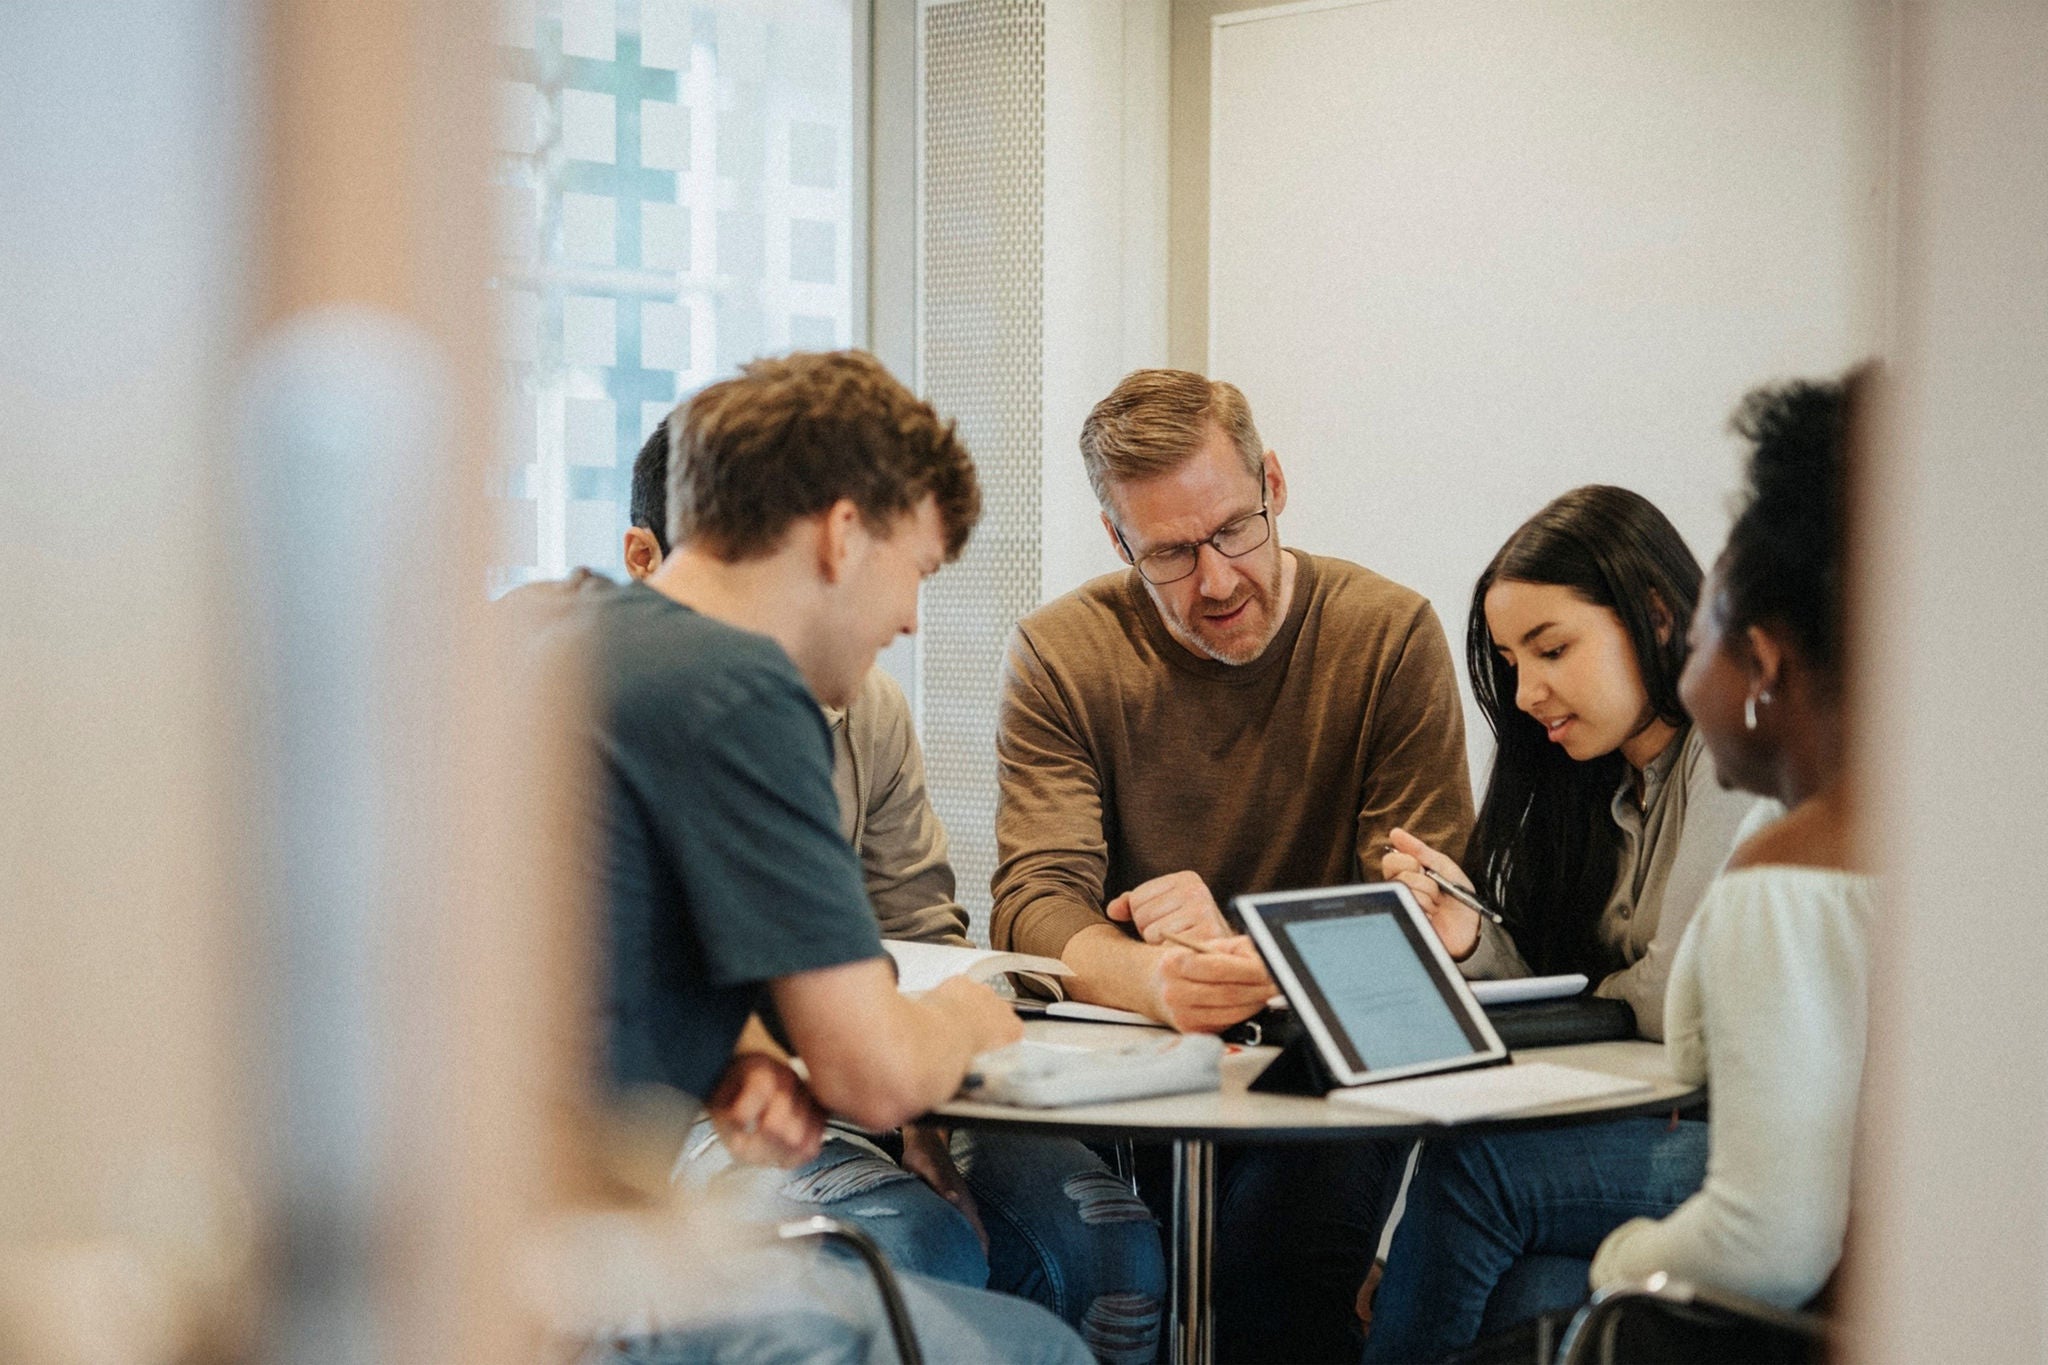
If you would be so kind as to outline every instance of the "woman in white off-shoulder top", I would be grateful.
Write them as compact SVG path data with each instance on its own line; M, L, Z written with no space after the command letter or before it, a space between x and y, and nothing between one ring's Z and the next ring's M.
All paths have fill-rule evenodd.
M1574 1306L1593 1287L1662 1270L1791 1307L1817 1294L1837 1264L1847 1221L1851 1147L1867 1020L1867 941L1875 888L1851 858L1841 676L1842 470L1855 378L1839 384L1792 384L1751 394L1735 426L1753 445L1749 498L1699 601L1681 694L1725 784L1780 799L1787 813L1744 841L1705 894L1675 957L1666 1000L1666 1043L1674 1070L1711 1088L1710 1120L1635 1119L1426 1146L1376 1301L1365 1361L1437 1361L1489 1330Z

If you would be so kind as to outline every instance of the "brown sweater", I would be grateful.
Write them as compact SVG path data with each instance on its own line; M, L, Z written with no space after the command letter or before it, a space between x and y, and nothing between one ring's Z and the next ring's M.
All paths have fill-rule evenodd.
M1396 824L1455 857L1462 854L1473 820L1461 708L1446 638L1432 609L1421 595L1349 562L1292 552L1299 567L1287 619L1264 655L1241 667L1198 657L1172 639L1134 570L1097 578L1023 618L1012 637L1005 666L998 740L1000 783L991 939L1000 948L1058 957L1075 932L1103 922L1106 901L1155 876L1193 869L1225 908L1235 894L1379 880L1380 846Z

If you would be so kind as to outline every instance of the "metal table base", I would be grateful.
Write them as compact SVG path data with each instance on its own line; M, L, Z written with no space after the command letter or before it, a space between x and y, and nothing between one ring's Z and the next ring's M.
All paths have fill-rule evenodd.
M1213 1311L1211 1281L1215 1225L1216 1152L1213 1141L1186 1137L1173 1142L1172 1240L1174 1253L1170 1327L1171 1339L1170 1360L1176 1365L1213 1365Z
M1225 1060L1222 1086L1218 1091L1069 1108L1025 1109L962 1100L940 1107L938 1115L954 1123L1109 1143L1162 1142L1170 1145L1173 1166L1167 1249L1171 1255L1167 1358L1179 1365L1214 1365L1213 1263L1216 1237L1217 1143L1255 1145L1442 1136L1444 1129L1407 1116L1297 1096L1248 1092L1249 1082L1271 1058L1272 1049L1258 1048ZM1530 1050L1525 1059L1555 1062L1647 1082L1649 1089L1620 1098L1553 1106L1524 1114L1455 1125L1460 1134L1550 1127L1643 1114L1664 1114L1701 1100L1704 1090L1673 1078L1659 1044L1633 1040ZM1042 1019L1026 1025L1027 1037L1082 1046L1104 1046L1154 1035L1130 1026ZM1118 1169L1128 1176L1131 1163L1120 1158Z

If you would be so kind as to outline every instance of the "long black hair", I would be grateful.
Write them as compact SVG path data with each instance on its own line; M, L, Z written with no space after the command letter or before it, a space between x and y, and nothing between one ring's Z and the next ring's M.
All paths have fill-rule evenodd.
M1671 521L1642 496L1617 486L1591 485L1572 490L1546 505L1510 536L1475 584L1468 623L1467 660L1474 693L1497 746L1467 859L1479 889L1501 909L1525 959L1535 973L1584 972L1595 981L1622 965L1596 932L1617 873L1621 835L1609 812L1628 767L1618 751L1582 763L1548 740L1542 724L1516 707L1516 671L1498 655L1484 613L1485 598L1496 581L1562 585L1589 603L1614 610L1629 637L1655 717L1680 728L1689 721L1676 690L1687 652L1685 638L1704 575Z

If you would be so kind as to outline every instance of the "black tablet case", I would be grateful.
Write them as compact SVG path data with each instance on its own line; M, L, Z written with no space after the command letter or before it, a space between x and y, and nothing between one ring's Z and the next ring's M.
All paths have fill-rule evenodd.
M1330 1074L1307 1031L1296 1022L1290 1021L1292 1037L1284 1041L1280 1053L1247 1087L1252 1091L1321 1097L1338 1087L1339 1082Z
M1636 1030L1633 1010L1628 1002L1588 995L1488 1006L1486 1012L1497 1033L1510 1050L1558 1046L1635 1038Z

